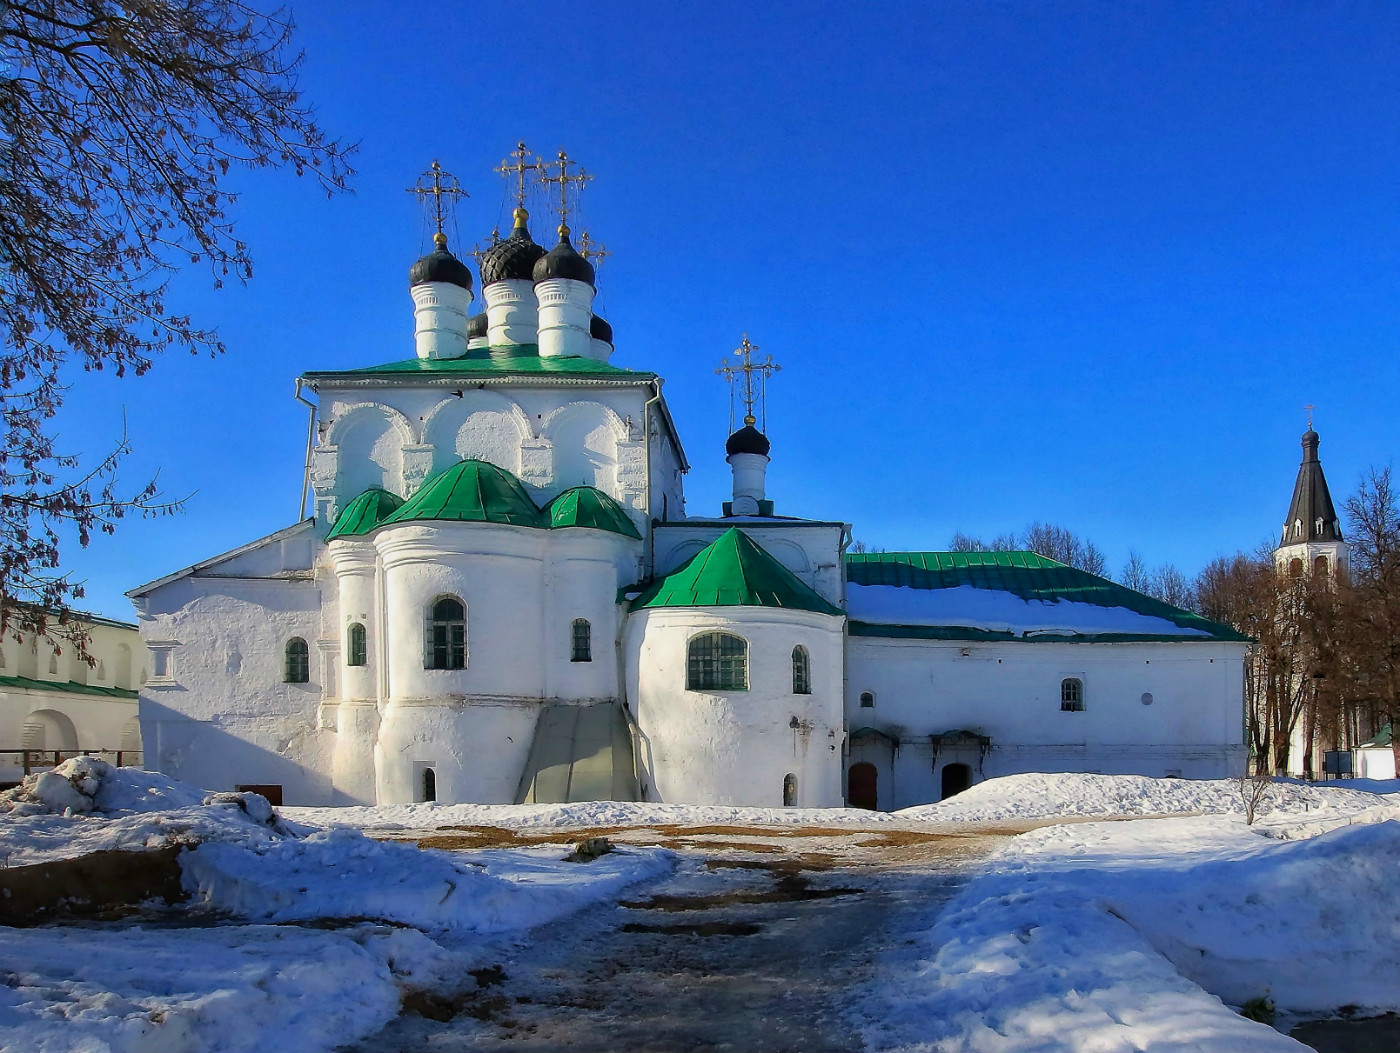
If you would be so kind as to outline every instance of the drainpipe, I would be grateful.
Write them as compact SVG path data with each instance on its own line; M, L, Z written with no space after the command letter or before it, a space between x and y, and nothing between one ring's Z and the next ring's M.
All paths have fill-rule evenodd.
M647 563L643 577L648 580L654 573L654 530L651 525L653 520L652 509L652 484L651 421L652 407L661 400L661 382L659 378L652 381L654 395L643 406L643 421L646 481L645 492L645 512L648 525L648 550Z
M303 377L297 377L295 384L295 398L309 408L308 431L304 464L303 484L300 495L298 522L306 518L306 498L310 485L311 459L315 430L315 423L318 406L302 396Z

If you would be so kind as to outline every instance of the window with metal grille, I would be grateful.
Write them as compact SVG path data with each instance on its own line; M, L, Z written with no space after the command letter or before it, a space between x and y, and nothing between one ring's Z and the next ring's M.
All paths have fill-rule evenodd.
M289 640L286 645L285 652L284 681L288 683L309 683L309 651L307 643L304 639L297 637Z
M435 601L429 609L426 629L425 656L425 668L430 669L456 670L465 668L466 649L465 644L465 609L461 602L451 597L444 597Z
M1061 688L1061 710L1068 712L1078 712L1084 710L1083 688L1082 682L1076 678L1067 678L1062 681Z
M349 626L347 634L347 666L365 666L367 662L367 640L365 626L360 623L354 623Z
M742 638L731 634L716 632L693 637L688 644L687 690L747 691L747 642Z
M571 635L571 662L591 662L591 625L586 619L576 619L572 622Z
M805 647L799 645L794 648L792 654L792 690L794 694L811 694L811 689L810 661L808 652Z

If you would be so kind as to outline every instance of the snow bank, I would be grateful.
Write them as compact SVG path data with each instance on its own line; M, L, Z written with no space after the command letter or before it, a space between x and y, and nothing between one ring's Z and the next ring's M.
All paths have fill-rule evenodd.
M1237 780L1195 780L1069 773L1029 773L987 780L948 800L935 804L918 806L892 813L895 818L940 821L983 821L1124 815L1163 815L1201 813L1243 814L1243 806ZM1339 818L1390 803L1377 794L1319 784L1276 781L1259 813L1265 817L1309 816L1315 819Z
M521 830L546 830L668 825L791 825L820 826L890 822L896 815L853 808L779 808L659 804L605 801L570 804L519 805L448 805L435 803L328 808L282 808L282 815L316 826L385 830L424 830L456 826L489 826Z
M1202 629L1184 628L1166 618L1144 615L1123 607L1108 607L1066 600L1052 602L1023 599L1013 593L967 585L943 589L921 589L898 586L851 584L847 585L847 610L852 620L889 624L951 626L1018 633L1100 634L1113 633L1194 637L1210 635Z
M567 850L558 846L509 852L498 850L465 854L423 849L410 844L375 841L350 828L321 831L304 838L250 846L209 842L180 857L186 887L200 904L253 920L283 922L316 919L372 919L399 923L432 932L452 930L488 933L531 927L563 916L640 880L660 875L672 867L672 853L654 849L620 849L585 864L563 862Z
M0 794L0 865L17 866L76 857L103 850L134 850L213 840L250 844L264 843L295 833L259 794L211 793L156 773L112 765L94 756L69 759L53 770L29 775L20 786Z
M78 928L0 929L0 958L6 962L6 982L0 986L0 1052L45 1053L76 1050L121 1053L244 1053L254 1049L327 1050L376 1030L397 1015L403 986L433 988L467 967L460 959L419 932L368 925L332 933L262 925L220 928L147 931L140 929Z
M866 990L872 1049L925 1048L1006 1053L1035 1050L1257 1051L1306 1049L1291 1039L1239 1016L1228 1006L1269 995L1282 1011L1323 1016L1347 1004L1378 1012L1400 1009L1400 886L1392 879L1400 864L1400 823L1348 826L1302 842L1266 838L1234 817L1209 817L1053 826L1016 838L901 955L918 980L897 990Z

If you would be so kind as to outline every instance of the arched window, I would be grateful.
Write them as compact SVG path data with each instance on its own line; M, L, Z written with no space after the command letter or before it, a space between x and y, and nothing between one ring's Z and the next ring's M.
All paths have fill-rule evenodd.
M425 668L454 670L465 668L466 651L465 644L465 609L461 602L452 597L442 597L429 607L425 649Z
M437 798L435 769L426 766L422 771L421 800L425 802L434 802Z
M742 637L720 632L713 632L693 637L688 644L687 690L742 691L747 690L747 643Z
M1320 555L1315 558L1313 569L1315 574L1320 575L1326 575L1328 572L1328 558L1324 555Z
M797 778L795 774L790 773L785 776L783 784L783 803L784 807L790 807L796 805L797 795Z
M306 641L299 637L294 637L287 642L285 650L284 682L291 683L309 683L309 649Z
M591 625L586 619L576 619L572 621L571 632L571 662L591 662Z
M860 708L874 708L875 704L875 695L871 692L867 691L861 693L859 697Z
M1302 560L1299 558L1293 558L1288 565L1288 573L1290 577L1297 578L1302 576L1304 567Z
M365 666L367 662L367 637L364 625L357 622L350 625L347 631L346 662L347 666Z
M799 644L792 650L792 693L797 694L811 694L810 660L808 650Z
M1067 678L1061 681L1061 711L1070 712L1079 712L1084 710L1084 702L1082 681L1076 678Z

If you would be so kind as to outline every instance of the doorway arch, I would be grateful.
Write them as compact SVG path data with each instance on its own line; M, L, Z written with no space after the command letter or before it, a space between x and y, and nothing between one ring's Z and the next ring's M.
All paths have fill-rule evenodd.
M962 792L970 787L972 778L972 770L969 764L962 763L948 763L943 766L941 778L941 800L945 800Z
M54 710L39 710L28 715L23 728L23 748L28 749L75 753L78 749L78 738L75 726L67 714Z
M871 810L876 810L878 805L878 771L874 765L868 762L858 762L850 767L848 774L848 789L847 798L849 806Z

